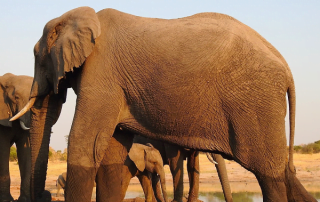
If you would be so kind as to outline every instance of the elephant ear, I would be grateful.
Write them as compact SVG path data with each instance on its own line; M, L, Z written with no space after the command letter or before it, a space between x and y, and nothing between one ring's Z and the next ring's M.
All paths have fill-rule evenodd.
M55 23L55 24L47 36L47 45L53 64L53 73L54 91L57 95L58 91L59 80L65 77L65 73L68 72L73 71L73 68L79 67L84 63L86 59L92 52L95 44L95 39L101 34L100 22L95 12L92 8L86 7L81 7L72 10L64 14L59 18L55 19L48 23Z
M7 94L5 90L6 87L0 83L0 125L7 126L11 127L12 126L12 122L9 121L9 118L11 118L11 110L10 110L8 101Z
M144 147L144 145L136 143L133 143L131 148L128 154L130 159L134 162L139 171L142 172L145 170L145 159L146 153Z

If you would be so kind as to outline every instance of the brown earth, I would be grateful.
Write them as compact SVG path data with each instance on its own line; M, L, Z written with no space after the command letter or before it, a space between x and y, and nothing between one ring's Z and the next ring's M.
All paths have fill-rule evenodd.
M320 154L294 154L294 163L296 168L297 176L308 191L315 192L320 190ZM232 193L245 191L256 192L261 192L260 188L253 174L243 168L238 164L232 161L226 161L227 171L231 185ZM207 159L206 155L200 154L200 192L222 192L217 173L213 165ZM52 201L62 201L64 200L63 196L59 197L56 196L56 179L61 173L66 171L66 162L62 161L50 161L48 167L46 185L46 190L49 190L52 194ZM18 198L20 189L20 178L18 166L16 162L10 162L11 188L11 194L16 199ZM128 192L142 191L141 187L137 178L133 178L130 183L128 190ZM172 178L168 166L165 166L168 195L172 194L171 186L172 188ZM184 182L185 184L184 188L186 194L188 191L188 179L185 168ZM127 202L140 201L145 201L141 198L137 197L124 200ZM93 201L95 194L95 188L93 191Z

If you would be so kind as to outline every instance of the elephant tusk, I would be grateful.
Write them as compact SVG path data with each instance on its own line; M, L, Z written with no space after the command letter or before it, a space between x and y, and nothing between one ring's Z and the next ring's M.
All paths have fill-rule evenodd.
M22 116L29 110L30 110L30 109L34 104L36 100L36 98L34 97L32 98L31 98L24 108L17 114L9 120L12 121L16 120Z
M210 156L212 155L207 152L206 154L209 161L214 164L219 164L212 158L214 157Z
M23 123L20 119L20 125L23 130L30 130L30 128L26 127L24 123L24 121Z

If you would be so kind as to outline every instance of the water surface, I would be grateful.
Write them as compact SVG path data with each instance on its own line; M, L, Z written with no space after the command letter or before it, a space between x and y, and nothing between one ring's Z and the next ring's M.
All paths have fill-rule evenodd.
M263 202L263 200L260 188L257 183L235 182L230 182L231 186L233 199L234 202ZM200 183L199 199L205 202L225 202L224 196L222 192L220 184L204 183ZM316 198L318 202L320 202L320 182L306 182L302 183L307 190L312 196ZM125 198L145 197L140 185L139 184L135 185L130 185ZM188 184L185 184L185 189L184 191L187 196L188 188ZM168 194L169 198L173 198L173 193L169 191ZM167 191L169 187L173 185L167 184Z

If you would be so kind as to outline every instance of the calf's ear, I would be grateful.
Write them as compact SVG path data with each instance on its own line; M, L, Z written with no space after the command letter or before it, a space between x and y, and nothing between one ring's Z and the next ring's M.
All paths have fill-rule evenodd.
M136 144L134 143L131 148L128 154L130 159L133 161L139 171L142 172L145 170L145 152L144 148L140 144Z

